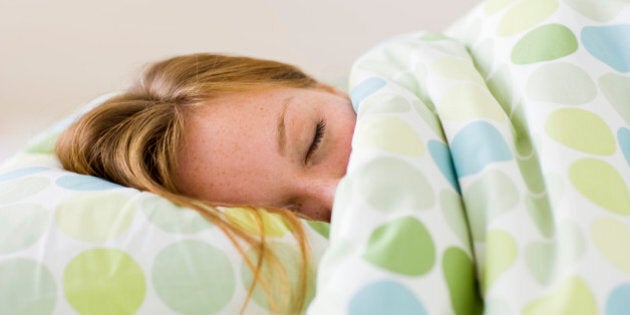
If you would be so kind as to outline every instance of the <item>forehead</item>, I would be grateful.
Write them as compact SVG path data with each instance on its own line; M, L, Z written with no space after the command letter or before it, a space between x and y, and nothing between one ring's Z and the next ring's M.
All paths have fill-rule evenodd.
M253 148L252 145L258 144L265 139L269 138L270 133L274 131L276 118L279 114L279 108L276 104L278 97L277 93L266 93L254 92L224 96L210 100L186 113L184 128L184 144L185 150L198 155L202 153L204 157L221 157L225 152L229 154Z
M182 190L191 191L196 197L233 202L242 202L234 199L234 191L241 191L245 188L254 188L269 175L265 167L277 164L279 157L277 151L276 125L281 108L279 102L285 93L258 92L230 95L210 100L186 113L182 146L178 153L178 186L182 186Z

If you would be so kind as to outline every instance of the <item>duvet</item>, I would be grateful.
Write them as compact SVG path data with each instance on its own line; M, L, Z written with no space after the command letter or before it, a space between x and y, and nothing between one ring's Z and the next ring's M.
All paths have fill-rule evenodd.
M398 36L372 49L355 62L350 78L351 98L358 115L348 173L337 191L330 233L330 245L318 268L317 293L307 313L311 314L626 314L630 308L630 61L630 1L547 0L486 1L443 34L421 32Z

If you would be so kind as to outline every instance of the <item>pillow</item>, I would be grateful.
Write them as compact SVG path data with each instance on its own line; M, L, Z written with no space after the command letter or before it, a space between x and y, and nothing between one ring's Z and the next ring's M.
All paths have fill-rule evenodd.
M118 185L95 177L81 175L64 170L52 152L57 135L74 120L74 116L59 123L33 140L25 149L0 166L0 280L0 314L163 314L176 312L180 314L235 314L241 312L253 275L237 250L222 231L193 210L177 206L157 195ZM263 212L265 232L271 247L282 258L294 286L298 273L291 263L299 261L299 248L288 227L279 215ZM321 255L327 245L328 223L304 221L307 239L311 247L311 278L308 299L314 295L314 274ZM256 218L243 208L222 208L230 221L257 235ZM268 313L270 306L263 291L257 287L244 313ZM113 95L109 94L97 98L83 109L92 108ZM263 278L272 277L270 269L263 267ZM245 247L248 256L255 254Z

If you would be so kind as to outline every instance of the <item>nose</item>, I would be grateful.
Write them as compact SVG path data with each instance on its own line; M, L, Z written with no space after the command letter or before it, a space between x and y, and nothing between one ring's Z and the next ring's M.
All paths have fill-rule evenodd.
M301 207L300 212L312 219L329 222L331 217L335 193L340 179L336 178L334 179L322 180L305 188L303 201Z

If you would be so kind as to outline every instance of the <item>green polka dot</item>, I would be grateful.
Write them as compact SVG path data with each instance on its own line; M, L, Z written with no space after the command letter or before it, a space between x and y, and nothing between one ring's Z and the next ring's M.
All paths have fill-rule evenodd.
M517 34L537 25L544 21L558 9L558 0L522 0L507 11L503 16L499 23L497 30L497 34L501 36L509 36Z
M359 172L355 182L358 188L359 193L366 198L367 202L380 211L430 209L435 204L435 198L433 189L426 177L414 166L400 159L386 157L373 160L365 165Z
M446 40L450 40L450 38L446 36L442 33L434 32L426 32L428 33L424 33L420 38L425 41L433 41Z
M486 237L486 227L496 217L514 208L519 199L519 194L514 184L510 178L501 171L494 170L487 172L481 177L464 190L463 197L466 205L472 236L474 241L484 241Z
M259 281L254 290L252 296L253 301L258 305L268 310L272 310L274 314L298 314L303 309L298 309L298 305L295 305L296 298L291 295L298 291L299 271L301 267L300 258L300 254L295 246L277 242L271 242L267 248L273 252L277 259L277 264L272 264L267 261L263 263L259 277ZM314 271L310 268L307 272L307 282L305 303L301 306L305 308L314 296L315 291L314 282ZM251 286L253 278L253 274L250 268L243 262L241 265L241 273L244 289L248 291ZM247 255L255 264L258 260L258 255L255 251L251 249L247 251ZM275 304L271 304L266 294L260 281L266 283L269 288L270 295ZM286 286L288 282L290 286L288 290Z
M55 281L50 271L44 266L34 260L23 258L13 258L0 261L0 304L0 314L13 315L51 315L55 307L57 295Z
M415 276L425 274L431 270L435 263L436 250L431 235L423 223L412 217L403 217L380 226L373 231L369 238L366 251L362 257L371 263L389 271L404 275Z
M135 314L140 307L145 297L146 291L145 276L141 268L135 260L126 253L115 249L101 249L97 248L84 251L71 260L67 265L63 274L63 288L67 300L73 308L81 314L100 315L121 314Z
M488 78L487 85L488 88L494 97L506 113L510 113L512 110L512 81L511 76L509 70L507 66L503 65Z
M447 223L453 231L459 238L462 242L462 245L470 244L468 230L468 226L466 221L466 217L463 206L461 196L451 190L442 190L440 194L440 207Z
M538 195L527 194L525 200L526 205L528 213L533 220L542 235L546 237L551 237L554 232L554 219L552 211L548 197L546 193Z
M515 0L486 0L484 3L484 11L486 15L490 15L494 14L502 9Z
M150 221L164 231L172 233L195 233L214 226L209 221L205 219L197 212L191 209L179 207L167 200L159 196L151 195L144 199L141 204L143 212Z
M523 159L527 159L534 158L533 151L532 139L527 123L527 119L524 110L524 106L519 104L514 107L510 117L511 122L514 129L514 144L517 156L519 160Z
M513 48L511 54L511 59L513 63L522 65L557 59L571 54L577 50L578 45L576 37L567 27L557 24L548 24L537 28L526 34Z
M552 243L534 242L527 245L525 249L525 258L528 269L535 279L542 285L548 285L552 279L551 279L555 272L555 249Z
M495 121L500 122L504 120L506 116L500 105L488 91L480 86L466 83L457 85L447 90L442 96L439 103L439 114L442 121L449 122L461 122L476 119L484 118Z
M432 70L449 79L467 81L471 83L475 83L484 86L484 81L469 60L465 59L450 57L442 57L435 61L431 66Z
M577 105L586 103L593 100L597 94L597 90L596 86L587 73L581 68L572 64L561 62L556 62L542 65L531 74L527 82L527 96L533 100L570 105Z
M625 121L628 124L630 124L630 106L627 105L630 104L630 77L623 76L615 73L609 73L599 78L598 82L601 90L608 101Z
M411 107L409 103L405 98L401 96L396 94L384 93L378 93L373 95L362 102L358 110L359 117L362 117L367 114L388 113L400 113L409 111Z
M630 228L625 224L615 219L604 217L602 217L595 220L591 226L591 235L596 247L603 256L614 266L625 273L630 274L630 255L627 249L628 247L628 240L630 240Z
M35 243L42 237L48 226L49 220L48 211L39 205L35 204L16 204L11 206L0 208L0 254L12 253L27 248Z
M450 247L444 253L442 263L442 267L445 279L449 289L450 299L452 307L456 314L482 314L483 304L480 297L476 281L476 272L472 261L464 251L458 248Z
M135 204L130 201L130 197L122 193L112 192L92 192L88 193L78 194L64 200L57 206L55 218L57 225L61 231L70 236L77 239L92 242L102 242L116 238L127 231L133 220L136 210Z
M576 276L564 280L552 294L529 303L523 310L523 315L553 314L589 315L598 314L596 301L588 286L583 280Z
M616 149L616 143L613 134L604 120L590 111L574 108L565 108L554 111L549 115L545 124L545 131L551 138L573 149L591 154L606 155L611 155L615 153Z
M490 230L487 234L486 253L484 269L483 271L482 284L483 292L487 292L494 282L507 270L513 265L517 257L518 250L517 245L513 237L507 232L499 230Z
M20 178L0 183L0 204L6 204L21 200L28 197L35 195L50 185L50 179L43 177L27 177L25 178Z
M318 233L318 234L327 239L329 238L330 230L330 224L326 222L318 221L307 221L309 227Z
M606 1L577 0L576 0L563 0L563 2L584 16L595 21L602 22L606 22L611 20L621 12L626 4L630 2L629 0Z
M630 215L630 198L627 187L624 180L615 168L606 162L594 159L585 159L578 160L572 164L569 169L569 178L574 187L589 200L598 205L617 214Z
M353 148L371 148L383 150L391 153L400 154L411 156L420 156L424 154L425 148L422 141L412 127L405 121L397 117L386 115L377 115L369 117L364 117L362 121L357 125L358 130L353 139Z
M519 169L521 173L529 191L533 193L542 193L545 189L545 183L544 183L538 159L535 155L531 154L528 158L518 158L517 161Z
M235 275L231 262L223 251L209 244L195 240L184 240L172 244L161 250L155 258L152 269L152 279L155 290L160 299L170 308L180 314L188 315L215 314L225 307L231 299L235 291Z
M59 135L60 134L57 132L45 134L43 137L37 139L33 142L29 143L25 150L27 153L42 154L53 154L56 141Z

